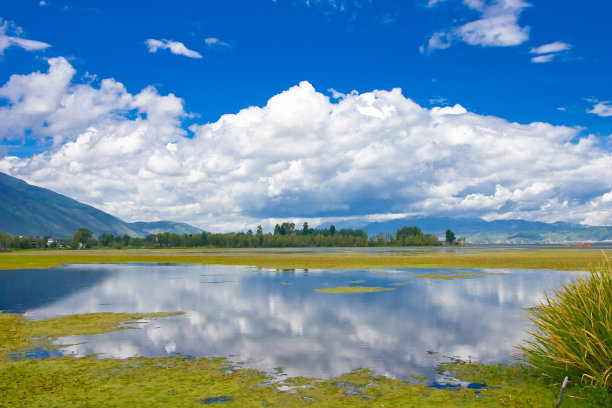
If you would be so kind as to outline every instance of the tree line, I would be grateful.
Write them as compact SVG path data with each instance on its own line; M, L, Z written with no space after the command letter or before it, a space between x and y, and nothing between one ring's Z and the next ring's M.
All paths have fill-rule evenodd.
M404 226L394 233L380 233L369 236L363 229L338 229L333 225L327 228L310 228L306 221L300 228L289 222L275 225L273 232L265 233L260 225L255 231L220 233L203 232L199 234L180 234L168 232L147 235L146 237L132 237L128 235L116 235L104 232L95 238L92 231L86 228L79 228L71 238L61 239L48 239L52 237L14 237L0 233L0 249L19 248L23 249L34 248L55 247L75 249L86 248L184 248L201 247L224 248L272 248L295 247L374 247L397 246L433 246L442 245L435 234L424 234L418 226Z

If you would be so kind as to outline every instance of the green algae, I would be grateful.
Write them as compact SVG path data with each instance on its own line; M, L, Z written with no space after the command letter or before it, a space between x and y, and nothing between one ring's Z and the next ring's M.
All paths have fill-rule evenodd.
M319 289L315 289L315 291L324 293L341 294L365 293L386 291L395 290L395 288L372 287L355 286L351 287L340 287Z
M279 382L272 382L272 377L262 372L239 367L232 363L233 370L228 370L228 361L222 358L190 358L180 355L156 358L100 359L88 357L78 358L11 359L4 354L8 351L18 352L34 346L38 340L31 340L32 335L50 339L75 334L92 334L121 329L119 324L129 321L171 316L177 313L157 313L153 314L95 314L63 317L32 322L20 315L0 314L0 335L4 336L0 342L3 352L0 358L0 406L21 407L118 407L123 406L146 407L196 407L214 401L230 407L249 407L272 406L294 407L307 405L315 407L343 406L428 407L480 406L541 407L553 406L556 401L559 385L544 379L533 370L519 365L483 365L454 362L440 366L440 371L454 373L455 377L467 382L483 384L480 389L460 387L452 390L431 388L423 383L412 383L377 375L366 369L357 370L329 379L289 377ZM589 388L570 383L563 401L563 407L608 407L612 405L611 394L600 388ZM425 377L412 377L425 382Z
M354 281L349 282L351 283L363 283L366 281L364 280L356 280Z
M122 324L135 323L157 318L180 315L181 311L145 314L135 313L128 314L124 313L97 313L82 315L71 315L35 321L28 319L21 315L6 313L0 313L0 356L12 351L20 351L26 348L32 348L39 347L52 342L61 336L102 334L109 331L131 329L130 327L121 327Z
M433 274L421 274L416 276L416 278L425 279L440 279L445 280L464 279L476 279L472 276L462 275L455 275Z

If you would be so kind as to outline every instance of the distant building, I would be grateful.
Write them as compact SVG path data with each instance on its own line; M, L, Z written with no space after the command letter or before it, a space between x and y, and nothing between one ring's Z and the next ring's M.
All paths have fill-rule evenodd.
M37 237L31 238L30 243L31 248L39 248L39 241L40 237L36 236Z
M49 237L46 243L47 247L54 247L59 248L61 244L59 238Z

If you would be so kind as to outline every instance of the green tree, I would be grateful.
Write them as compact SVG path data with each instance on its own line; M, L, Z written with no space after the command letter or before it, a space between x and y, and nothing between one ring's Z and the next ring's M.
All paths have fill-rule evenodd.
M331 236L334 236L336 232L336 227L333 225L331 225L329 229L329 232Z
M86 228L79 228L75 233L72 239L71 244L71 248L75 249L79 248L79 244L83 245L87 243L89 240L93 238L93 232L90 230Z
M445 234L446 236L446 242L451 245L454 244L456 239L453 231L449 229L448 228Z

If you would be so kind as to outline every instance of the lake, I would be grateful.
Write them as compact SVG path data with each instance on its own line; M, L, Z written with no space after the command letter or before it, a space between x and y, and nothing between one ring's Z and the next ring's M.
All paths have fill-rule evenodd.
M444 269L305 270L265 270L250 267L172 264L113 264L109 265L72 265L47 269L0 271L0 310L25 314L34 320L60 315L100 312L140 312L181 311L186 314L133 325L140 330L127 330L92 336L75 336L58 339L60 344L74 344L55 351L37 352L36 356L100 354L100 358L124 358L134 356L164 356L178 353L206 357L228 357L230 361L271 373L281 366L287 375L327 378L364 366L389 377L410 380L412 376L426 377L431 381L438 381L437 364L456 358L484 363L512 361L515 347L526 338L525 330L529 328L524 308L536 306L544 291L557 287L576 273L544 270ZM321 293L315 289L354 286L381 287L394 290L372 293L341 294Z

